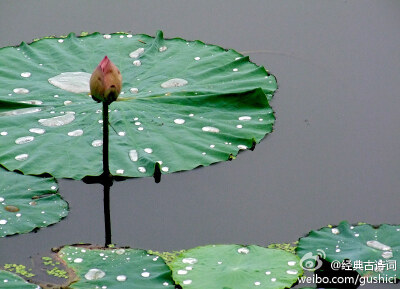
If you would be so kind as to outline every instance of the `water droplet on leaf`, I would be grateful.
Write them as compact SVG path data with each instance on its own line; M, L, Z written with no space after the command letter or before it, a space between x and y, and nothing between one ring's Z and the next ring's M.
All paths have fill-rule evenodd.
M75 93L90 93L89 81L90 83L91 74L84 72L65 72L48 79L49 82L53 85L64 90Z
M13 92L17 94L25 94L29 93L29 90L25 88L17 88L13 89Z
M142 54L144 53L144 48L139 48L129 54L129 57L133 58L137 58Z
M33 128L29 129L30 132L38 134L44 134L45 132L45 130L41 128Z
M188 264L192 265L198 262L199 261L195 258L184 258L183 260L182 258L182 263Z
M101 140L95 140L92 142L92 146L95 147L99 147L103 145L103 141Z
M22 154L18 155L14 158L19 161L23 161L27 159L28 159L29 154L28 156L28 154Z
M33 136L24 136L26 137L21 137L15 140L15 143L18 144L23 144L31 142L35 139Z
M386 259L392 258L393 256L393 252L391 251L386 251L382 253L382 257Z
M186 275L188 273L187 270L178 270L177 273L179 275Z
M38 121L41 125L49 127L56 127L65 125L70 123L74 121L75 119L75 115L71 112L67 112L67 113L63 115L50 118L46 119L39 119Z
M185 123L185 120L183 119L175 119L174 122L176 124L180 124L180 125Z
M372 241L367 241L367 246L371 247L372 248L384 251L390 251L391 249L391 247L381 243L380 242L375 240L370 240Z
M239 252L237 253L244 254L248 254L249 253L249 249L244 247L241 248L240 247L237 251Z
M249 116L242 116L238 118L240 121L247 121L251 120L251 117Z
M132 160L130 161L136 162L138 159L138 155L136 150L130 150L129 153L129 158Z
M95 269L91 269L85 274L85 278L88 280L97 280L103 278L106 274L102 270L94 268Z
M188 84L188 81L184 79L178 78L173 78L161 84L162 89L163 88L180 87L184 86Z
M286 273L289 274L294 275L298 274L298 271L296 270L287 270Z
M340 233L340 232L338 228L332 228L331 230L333 234L337 234L336 235Z
M150 154L154 151L150 148L145 148L144 151L149 154Z
M76 130L68 132L68 136L72 136L75 137L83 135L84 131L83 133L83 130L79 129L77 130Z
M130 92L135 94L139 92L138 88L130 88Z
M208 126L205 127L204 128L203 126L202 131L215 133L219 133L220 131L219 129L214 127Z
M29 78L31 75L31 73L29 72L25 72L21 73L21 76L25 78Z

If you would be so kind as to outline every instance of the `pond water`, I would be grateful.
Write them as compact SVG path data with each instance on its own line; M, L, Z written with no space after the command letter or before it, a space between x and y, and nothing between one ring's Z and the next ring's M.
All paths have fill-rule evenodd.
M164 175L158 185L152 178L132 179L114 183L111 189L112 242L118 245L165 251L186 249L205 244L233 243L266 245L270 243L295 241L312 230L345 220L375 224L387 223L400 224L398 209L400 181L400 140L399 136L400 112L400 51L400 1L299 1L293 2L279 1L201 1L194 2L180 1L120 1L116 4L109 1L73 1L64 2L40 1L3 1L0 5L0 46L14 45L40 37L85 31L106 33L124 31L154 35L161 28L166 38L179 37L191 40L197 39L242 52L258 65L263 65L277 77L279 88L271 103L277 118L273 133L267 136L254 150L240 153L238 159L187 172ZM65 244L84 243L104 244L103 189L101 185L69 180L59 180L60 193L69 202L71 211L66 219L55 225L32 233L0 239L0 263L26 263L28 257ZM382 288L389 285L367 285L362 288Z

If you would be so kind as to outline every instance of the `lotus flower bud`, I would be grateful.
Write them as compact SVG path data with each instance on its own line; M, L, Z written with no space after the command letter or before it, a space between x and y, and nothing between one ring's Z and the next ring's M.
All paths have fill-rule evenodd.
M122 76L118 68L111 62L106 55L93 72L90 81L90 87L91 95L94 100L98 102L104 102L108 104L116 100L121 91L122 83Z

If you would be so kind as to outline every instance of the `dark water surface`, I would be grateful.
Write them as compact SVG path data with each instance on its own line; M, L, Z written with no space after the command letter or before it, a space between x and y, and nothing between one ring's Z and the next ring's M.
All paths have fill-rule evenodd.
M387 223L400 223L399 204L400 177L400 1L247 1L161 1L5 1L0 2L0 46L14 45L43 36L96 31L105 33L124 31L154 35L157 30L162 29L166 37L180 37L190 40L199 40L244 52L256 63L264 66L278 78L279 88L272 102L277 119L274 131L252 151L241 153L236 160L190 171L163 176L161 183L156 184L152 178L132 179L115 183L111 190L112 241L118 245L160 250L175 250L215 243L265 244L294 241L314 229L345 220L353 223L361 221L374 224ZM60 223L37 232L0 239L0 264L26 261L27 257L60 245L82 242L104 244L103 188L99 185L60 179L60 193L69 202L71 211L68 217Z

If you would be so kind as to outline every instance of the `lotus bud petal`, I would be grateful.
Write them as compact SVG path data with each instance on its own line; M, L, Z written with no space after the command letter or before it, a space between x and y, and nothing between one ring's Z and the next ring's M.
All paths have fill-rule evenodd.
M93 72L90 81L90 89L91 95L94 100L98 102L104 102L109 104L117 99L121 91L122 83L122 76L119 70L111 61L106 55Z

